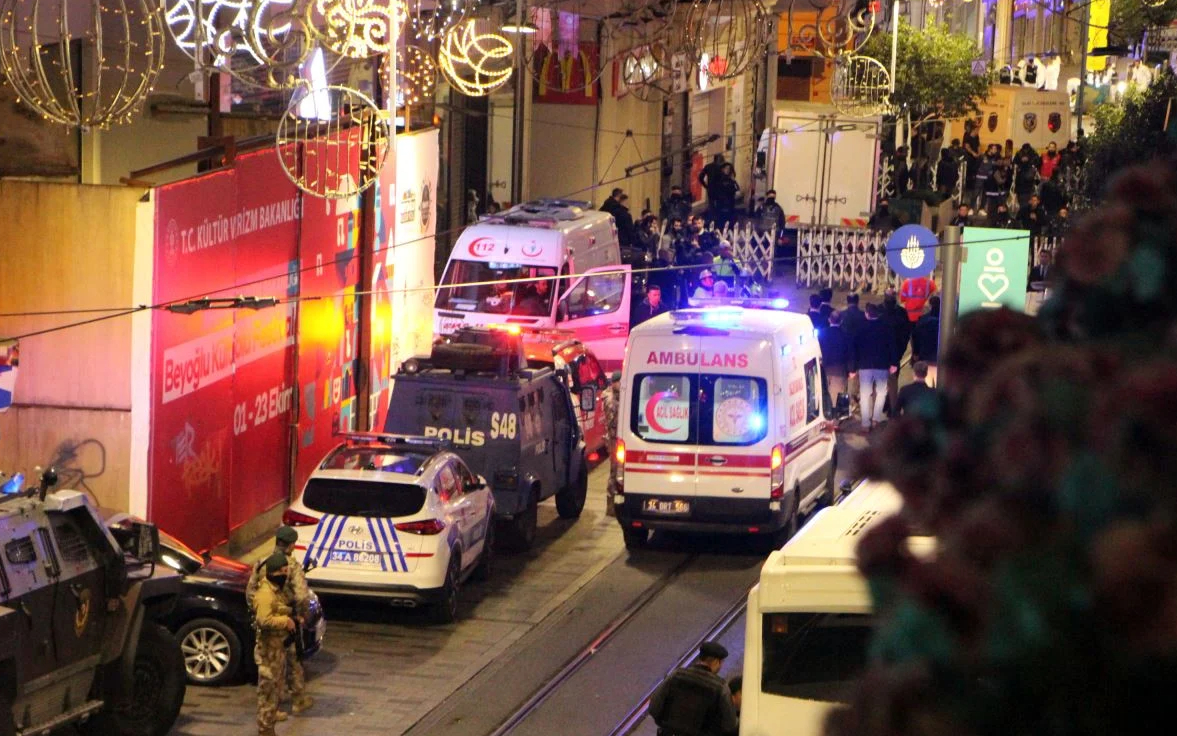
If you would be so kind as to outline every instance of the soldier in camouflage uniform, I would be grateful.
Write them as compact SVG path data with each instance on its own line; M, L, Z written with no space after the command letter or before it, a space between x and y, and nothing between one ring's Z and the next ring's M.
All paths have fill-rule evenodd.
M620 372L614 372L610 378L610 384L604 393L604 414L606 425L606 444L609 461L609 471L607 487L606 512L608 516L616 516L613 499L616 488L616 447L618 412L618 395L620 387Z
M297 533L291 526L281 526L275 534L275 553L281 553L286 557L289 570L285 585L281 592L285 601L294 611L297 619L304 623L309 612L310 595L303 568L294 555L294 546L297 540ZM293 701L293 712L297 715L313 706L313 699L305 693L305 672L298 656L295 641L291 638L287 646L286 666L283 675L278 678L279 685L278 696L279 703L287 690ZM265 560L254 566L246 588L247 603L252 609L256 593L265 575ZM277 718L280 722L286 720L286 714L279 710Z
M287 654L286 640L295 630L293 610L282 591L287 584L290 567L286 555L276 550L264 563L265 576L259 583L251 601L256 633L256 640L254 656L258 671L258 701L257 722L259 736L275 736L274 726L278 719L279 684L286 666Z

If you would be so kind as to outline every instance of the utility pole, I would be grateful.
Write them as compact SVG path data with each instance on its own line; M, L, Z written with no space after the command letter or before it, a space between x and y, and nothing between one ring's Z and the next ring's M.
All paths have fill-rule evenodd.
M957 226L944 227L941 237L941 246L944 257L944 271L942 287L938 344L938 354L943 355L951 339L955 326L957 316L962 248L962 229ZM942 386L945 380L944 373L940 372L937 377L937 386Z
M524 45L526 41L526 35L521 33L516 35L515 44L514 105L512 159L511 205L521 204L523 198L524 156L525 109L528 75L525 65ZM522 0L516 0L516 22L522 25L526 14L526 3Z
M1091 0L1087 0L1084 4L1084 18L1081 27L1081 48L1080 81L1077 92L1076 105L1077 124L1078 132L1083 133L1083 114L1084 96L1087 77L1087 64L1090 22L1091 18Z

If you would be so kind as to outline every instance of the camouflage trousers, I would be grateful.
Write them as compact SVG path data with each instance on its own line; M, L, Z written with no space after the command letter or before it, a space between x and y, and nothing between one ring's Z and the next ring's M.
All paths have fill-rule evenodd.
M287 690L296 703L303 696L306 685L306 677L293 644L285 645L286 635L260 635L253 649L253 661L258 664L258 730L274 729L274 723L278 721L278 705Z

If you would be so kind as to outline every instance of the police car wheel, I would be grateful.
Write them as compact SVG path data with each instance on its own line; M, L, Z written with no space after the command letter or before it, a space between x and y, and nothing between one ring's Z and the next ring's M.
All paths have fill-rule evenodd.
M642 549L646 546L649 536L649 531L645 529L623 528L623 537L626 548L630 550Z
M588 478L586 465L582 461L581 468L576 479L556 494L556 506L559 517L563 519L578 519L583 510L587 495Z
M447 573L441 596L433 607L432 612L432 618L436 623L445 624L451 623L457 620L460 588L460 550L455 549L452 553L451 561Z
M472 579L479 581L484 581L489 580L492 571L495 539L495 525L492 521L488 526L481 556L477 565L472 574Z
M224 684L234 679L242 663L242 645L238 636L229 626L215 619L203 618L189 621L177 630L176 637L180 643L189 682L193 684L211 686Z

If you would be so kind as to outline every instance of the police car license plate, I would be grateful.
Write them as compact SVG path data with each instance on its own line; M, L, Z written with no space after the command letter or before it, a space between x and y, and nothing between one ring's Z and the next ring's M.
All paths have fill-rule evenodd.
M691 511L689 502L679 499L670 500L654 499L647 499L644 503L644 510L648 512L662 514L687 514Z

